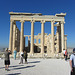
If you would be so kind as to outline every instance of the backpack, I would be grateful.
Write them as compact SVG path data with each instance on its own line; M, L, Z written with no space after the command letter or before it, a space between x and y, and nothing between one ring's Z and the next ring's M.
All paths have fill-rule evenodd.
M67 51L65 51L65 55L67 55Z

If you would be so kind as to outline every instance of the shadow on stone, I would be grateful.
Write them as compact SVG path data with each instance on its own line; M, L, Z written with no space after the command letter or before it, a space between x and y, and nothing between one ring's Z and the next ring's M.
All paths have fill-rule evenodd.
M10 67L14 67L25 66L23 65L17 65L13 66L8 66Z
M10 67L14 67L25 66L23 65L17 65L13 66L8 66ZM0 67L0 69L6 68L4 67Z
M5 74L8 75L18 75L22 73L15 73L13 74Z
M40 61L34 61L32 62L27 62L30 63L40 63Z
M15 70L22 69L34 67L36 66L34 65L30 66L23 67L15 68L9 70Z

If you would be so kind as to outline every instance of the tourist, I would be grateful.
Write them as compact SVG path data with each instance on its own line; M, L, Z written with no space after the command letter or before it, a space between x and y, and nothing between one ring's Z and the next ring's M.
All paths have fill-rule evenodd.
M9 71L8 66L9 68L10 62L10 57L9 56L11 53L10 49L9 51L7 47L4 54L5 56L5 70Z
M67 62L67 58L68 54L67 50L65 50L65 59Z
M27 64L27 58L28 54L27 56L27 51L24 51L24 54L25 64Z
M64 58L65 60L65 50L66 52L65 48L63 51Z
M16 60L17 51L15 47L14 54L14 59Z
M71 71L71 75L75 75L75 47L73 50L73 55L72 53L70 57L70 61Z
M23 55L24 57L23 50L20 54L20 63L18 64L21 64L22 63L23 65Z

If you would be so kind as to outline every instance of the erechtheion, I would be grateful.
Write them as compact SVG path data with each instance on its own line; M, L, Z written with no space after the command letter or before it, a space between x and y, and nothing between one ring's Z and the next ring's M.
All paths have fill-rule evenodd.
M9 45L9 49L13 52L16 46L18 52L22 52L20 51L25 50L28 52L28 56L31 57L44 57L42 56L50 57L54 57L55 54L59 54L63 52L63 49L67 49L67 35L64 35L64 25L65 21L64 16L65 18L66 13L62 13L53 15L43 15L40 13L21 13L13 12L9 12L10 16L10 34ZM24 35L24 22L26 21L30 21L31 23L31 35ZM38 33L38 35L34 35L34 23L36 22L40 22L41 24L41 33ZM51 24L51 34L44 33L44 26L45 22L50 22ZM21 23L21 32L16 25L16 21L20 21ZM28 37L28 47L25 47L25 37ZM54 32L54 29L55 25L57 27L56 34L55 36ZM36 39L36 43L34 43L34 39ZM42 41L39 43L38 40Z

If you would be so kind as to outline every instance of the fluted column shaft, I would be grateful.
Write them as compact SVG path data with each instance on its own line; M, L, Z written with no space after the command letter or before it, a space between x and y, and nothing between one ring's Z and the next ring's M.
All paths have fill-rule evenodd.
M57 26L57 52L59 52L59 26Z
M31 21L31 47L30 54L33 54L34 52L34 21Z
M61 22L61 39L62 51L63 53L64 45L64 22Z
M44 25L45 21L41 21L41 54L45 53L44 52Z
M30 51L30 36L28 36L28 51Z
M13 27L13 51L12 51L13 53L15 48L15 44L16 34L16 22L14 22Z
M10 24L10 33L9 44L9 49L12 50L12 46L13 34L13 21L11 19Z
M24 45L23 49L25 50L25 36L24 39Z
M50 55L50 38L49 37L51 36L47 37L47 55Z
M67 37L65 37L65 51L67 48Z
M52 53L54 53L54 21L51 21L51 37L52 41L51 46Z
M23 46L24 42L23 44L24 40L24 21L20 21L21 23L21 28L20 39L20 52L23 51L24 45Z

